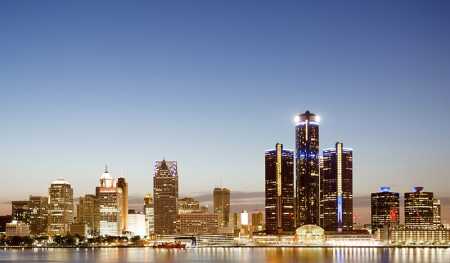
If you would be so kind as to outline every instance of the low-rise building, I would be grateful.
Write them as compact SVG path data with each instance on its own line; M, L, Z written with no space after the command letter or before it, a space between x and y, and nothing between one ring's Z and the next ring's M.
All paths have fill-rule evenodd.
M194 235L207 234L217 234L219 225L218 224L218 216L217 214L197 212L192 212L194 213L179 214L177 218L176 225L177 234L190 234Z
M30 234L30 229L28 224L18 221L14 220L10 223L7 223L6 226L6 236L9 237L17 236L22 237L29 236Z

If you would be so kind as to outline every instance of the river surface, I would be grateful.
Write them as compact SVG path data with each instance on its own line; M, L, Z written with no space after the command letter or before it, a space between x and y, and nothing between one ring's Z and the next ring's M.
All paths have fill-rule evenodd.
M0 250L0 262L103 262L108 263L131 262L169 262L176 263L181 262L185 263L196 262L268 262L272 263L283 262L336 262L340 263L357 262L369 263L374 262L400 262L408 263L417 262L450 263L450 248L200 248L180 250L174 249L170 250L164 249L142 248L110 248L84 249L69 249L61 248L41 249L18 249Z

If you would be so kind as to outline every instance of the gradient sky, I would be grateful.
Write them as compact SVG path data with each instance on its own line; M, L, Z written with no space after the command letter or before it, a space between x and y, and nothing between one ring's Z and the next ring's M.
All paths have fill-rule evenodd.
M187 194L211 191L214 186L221 185L240 191L262 191L264 187L264 151L279 142L292 149L294 144L293 114L308 110L321 115L321 149L333 145L338 139L354 149L354 190L356 195L365 195L383 185L391 185L393 190L404 192L419 184L441 196L450 196L450 15L450 3L446 1L316 1L312 4L305 1L159 1L0 1L0 168L1 182L0 200L25 198L30 194L45 194L51 180L62 176L72 183L76 196L94 192L105 163L109 165L114 176L127 176L131 193L152 192L152 162L157 159L179 160L180 192Z

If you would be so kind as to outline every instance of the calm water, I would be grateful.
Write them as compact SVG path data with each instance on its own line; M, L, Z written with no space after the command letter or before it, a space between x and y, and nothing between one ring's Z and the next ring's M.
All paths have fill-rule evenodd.
M103 248L101 249L50 249L0 250L0 262L104 262L108 263L123 262L171 262L175 263L182 262L269 262L273 263L282 262L359 262L415 262L450 263L450 249L412 248L391 249L383 248L203 248L183 250L174 250L143 248Z

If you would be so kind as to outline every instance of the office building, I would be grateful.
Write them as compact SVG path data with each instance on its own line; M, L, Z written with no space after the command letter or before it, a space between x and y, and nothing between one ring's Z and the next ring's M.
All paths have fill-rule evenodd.
M214 188L213 193L213 205L214 213L218 215L219 225L220 228L228 227L229 225L230 209L230 190L226 188Z
M122 233L122 211L121 211L123 203L122 200L122 189L117 186L117 181L113 179L106 166L105 170L100 179L100 185L96 189L96 198L98 203L99 221L99 232L98 230L100 236L120 236Z
M406 228L411 229L434 229L433 220L433 192L424 192L422 187L414 187L414 192L404 193L404 200L405 204L404 206L405 220L405 224Z
M6 224L6 236L9 237L22 237L29 236L30 234L30 232L29 225L23 222L15 220L14 220L11 222Z
M296 158L296 222L297 227L307 224L319 224L319 153L319 127L320 117L308 111L298 115L295 118L295 138L296 146L295 150Z
M262 232L264 229L264 213L260 211L259 211L251 214L251 218L252 232Z
M175 221L177 220L177 209L178 187L178 180L177 163L174 161L167 161L164 160L160 161L156 161L154 167L153 188L154 186L154 201L155 223L155 234L174 234L176 231Z
M146 227L146 235L148 236L152 236L150 235L154 234L154 208L153 199L151 194L147 194L144 198L144 211Z
M66 180L62 179L57 179L50 184L49 191L48 221L48 227L47 231L50 236L65 235L69 232L70 226L73 222L73 211L74 207L73 200L73 190L70 184Z
M183 214L195 212L199 212L200 210L200 203L199 201L189 197L185 197L185 198L178 199L177 205L178 203L178 214Z
M127 232L128 232L133 236L138 236L142 238L146 236L147 236L147 230L145 214L141 213L138 213L134 210L129 210L128 213L128 227Z
M47 234L48 214L48 197L40 196L30 196L29 200L30 218L29 222L31 234L36 235L43 234Z
M269 150L265 152L265 221L266 233L271 235L293 233L295 229L294 202L294 151L284 150L282 144L277 143L274 150Z
M434 228L441 228L442 224L441 219L441 204L439 199L435 198L433 200L433 222Z
M77 224L82 225L86 225L87 230L91 235L95 235L99 233L99 229L100 217L98 201L96 196L88 194L83 197L80 197L79 202L77 206Z
M25 200L21 201L12 201L11 204L11 208L13 220L21 222L28 224L30 223L30 212L29 201Z
M380 187L380 192L375 193L371 193L371 224L372 232L375 232L376 230L384 228L385 226L392 227L398 226L400 221L399 213L400 209L399 193L395 192L391 192L390 187Z
M176 225L177 234L190 235L214 234L218 234L218 215L211 213L204 213L197 210L193 212L187 213L183 213L178 215Z
M351 231L353 228L353 154L351 149L344 148L342 143L338 142L334 148L326 149L323 152L322 158L320 162L320 226L326 231L335 231L339 232L346 231Z
M121 189L122 194L121 209L120 207L121 213L121 230L122 232L126 231L127 227L127 223L128 217L127 212L128 214L128 183L127 183L125 178L121 177L120 176L117 180L117 188Z

